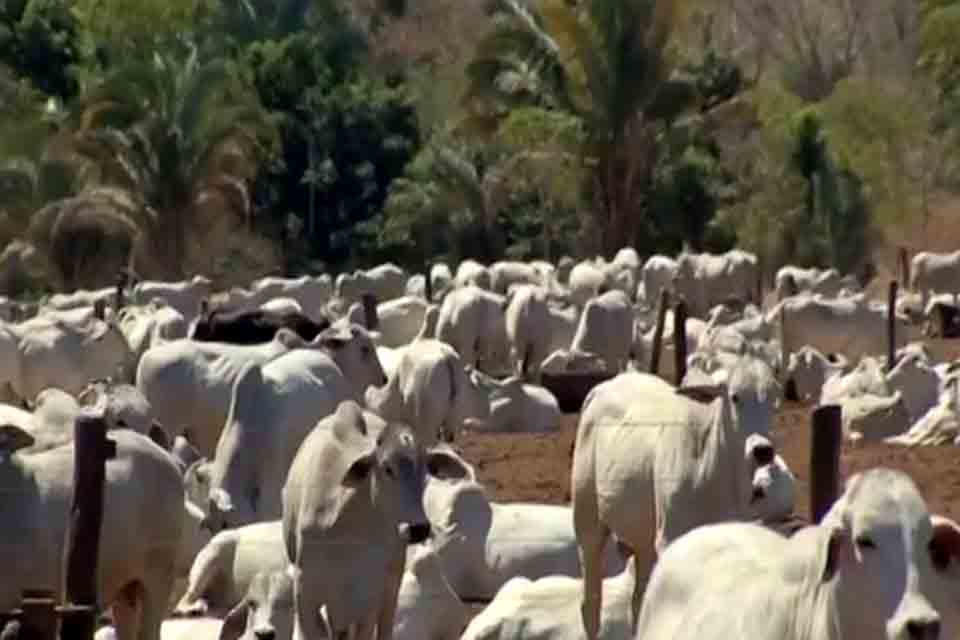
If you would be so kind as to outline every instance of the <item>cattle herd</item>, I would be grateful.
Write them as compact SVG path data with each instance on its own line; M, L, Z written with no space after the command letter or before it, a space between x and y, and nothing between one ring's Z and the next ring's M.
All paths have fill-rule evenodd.
M394 638L409 640L661 640L749 638L753 640L948 640L960 638L960 525L930 510L915 483L904 473L880 467L852 475L821 522L793 527L795 477L773 443L772 422L783 399L840 406L844 439L907 446L960 444L959 367L936 360L924 342L936 304L952 304L960 285L960 254L916 254L892 315L856 278L828 270L783 267L765 292L756 257L743 251L640 258L629 247L605 259L446 264L412 276L392 263L335 276L269 277L223 292L201 275L182 282L124 281L112 288L54 295L32 308L0 298L0 600L0 611L15 610L25 589L51 589L62 596L62 564L74 478L74 422L86 405L102 406L117 456L107 461L96 586L103 612L99 640L295 640ZM605 373L582 402L570 466L570 505L493 501L456 442L462 431L556 433L562 412L545 376ZM666 289L686 301L686 372L676 384L674 358L664 355L658 372L649 373L660 293ZM672 351L673 313L665 312L663 354ZM891 326L895 359L886 358Z

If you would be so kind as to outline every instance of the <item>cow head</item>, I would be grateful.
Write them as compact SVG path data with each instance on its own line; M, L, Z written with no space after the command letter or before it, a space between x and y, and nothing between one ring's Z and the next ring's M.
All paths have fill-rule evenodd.
M442 447L425 450L416 442L412 428L402 423L387 423L373 413L364 411L355 402L347 401L340 404L335 414L333 428L338 441L345 443L349 458L342 484L356 490L370 490L372 503L388 515L388 519L396 523L400 539L409 544L420 544L430 535L430 523L423 509L423 495L427 474L443 478L467 474L465 464L447 448Z
M312 343L328 352L347 379L352 382L361 398L368 386L378 387L386 384L387 379L376 351L376 347L368 331L357 324L343 325L337 324L320 333Z
M955 557L957 538L941 525L931 521L927 506L912 480L901 472L883 468L876 468L853 476L848 480L844 493L825 516L820 526L811 529L820 530L817 561L820 580L826 582L835 611L835 621L842 637L885 638L892 640L938 640L941 618L925 593L929 584L925 579L936 571L935 562L946 556Z

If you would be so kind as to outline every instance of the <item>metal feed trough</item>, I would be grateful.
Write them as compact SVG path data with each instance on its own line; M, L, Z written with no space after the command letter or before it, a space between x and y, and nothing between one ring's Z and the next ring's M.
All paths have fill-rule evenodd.
M570 372L554 373L542 372L542 386L549 390L556 397L561 413L579 413L583 403L587 395L593 387L600 383L613 378L617 374L609 372Z

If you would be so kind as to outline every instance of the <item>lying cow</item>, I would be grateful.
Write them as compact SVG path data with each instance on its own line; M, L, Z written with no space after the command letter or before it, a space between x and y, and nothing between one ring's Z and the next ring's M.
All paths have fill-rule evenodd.
M583 632L578 604L583 584L582 579L558 575L550 575L533 581L524 577L517 577L510 580L499 590L490 604L470 622L460 640L469 640L581 640ZM632 557L621 572L604 580L602 586L604 603L601 619L601 637L605 640L631 640L633 636L630 605L635 585L634 561Z

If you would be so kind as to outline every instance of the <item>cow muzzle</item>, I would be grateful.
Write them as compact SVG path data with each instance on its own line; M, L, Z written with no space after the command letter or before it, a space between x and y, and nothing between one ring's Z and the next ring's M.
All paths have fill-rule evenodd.
M905 625L907 640L939 640L941 623L939 619L935 618L920 620L920 619L908 621Z
M398 532L401 538L408 544L420 544L427 540L431 532L431 527L429 523L415 523L417 524L401 523L398 528Z
M773 445L759 445L753 448L751 453L754 459L759 466L763 466L771 464L774 460L775 452Z

